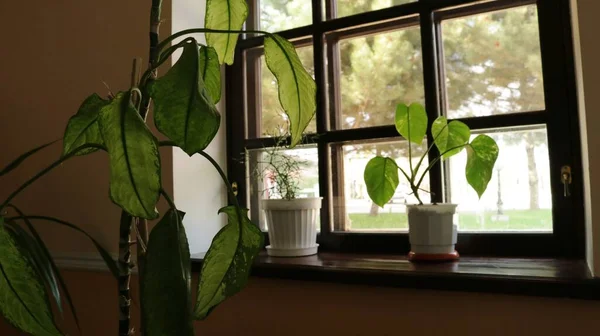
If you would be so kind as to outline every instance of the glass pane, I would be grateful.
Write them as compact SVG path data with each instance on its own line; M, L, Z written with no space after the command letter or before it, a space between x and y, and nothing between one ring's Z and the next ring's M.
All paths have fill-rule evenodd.
M390 7L400 5L418 1L416 0L336 0L337 13L337 17L342 17L362 13Z
M340 70L341 116L338 116L337 128L346 129L394 124L395 106L401 102L408 103L417 102L424 103L423 70L422 65L421 42L419 28L411 28L396 31L356 38L346 39L339 42L340 58Z
M311 1L303 0L257 0L260 5L260 29L271 32L275 32L312 24L312 12Z
M446 81L448 118L454 118L493 115L497 114L544 110L544 96L537 9L535 5L510 9L443 21L442 28Z
M382 208L374 204L369 198L364 181L364 169L370 159L377 155L394 158L396 162L404 171L409 172L408 147L406 141L381 142L338 144L332 145L332 165L335 166L335 161L339 161L338 168L333 173L334 204L333 203L335 229L340 230L407 230L406 204L413 204L418 203L411 191L407 180L399 173L400 184L391 200ZM430 203L429 186L429 176L425 174L419 195L423 202ZM420 156L424 154L427 148L425 142L420 146L413 145L412 150L414 168L417 164ZM421 166L420 173L429 164L426 157Z
M261 109L260 114L261 126L260 131L261 137L266 137L283 134L287 129L288 121L287 116L284 112L279 101L277 82L275 77L269 70L266 64L264 56L260 56L261 82ZM314 71L313 46L307 46L305 47L298 47L297 50L300 60L305 67L314 78ZM307 133L316 133L316 120L313 118L305 131Z
M319 197L318 157L316 146L307 146L288 150L275 151L271 149L251 150L247 152L248 190L250 209L250 216L254 223L259 223L262 230L267 230L263 212L260 208L260 199L278 199L285 195L287 190L293 189L296 198ZM295 166L291 168L285 168L291 166L290 162ZM290 188L286 189L286 181ZM287 179L280 179L283 175Z
M516 128L510 129L488 130L484 133L490 136L498 143L500 150L493 174L486 191L479 200L475 191L467 183L464 173L466 161L466 153L461 153L449 159L449 177L448 187L451 203L457 203L459 231L537 231L552 232L552 205L546 128L542 126L535 129L525 130Z

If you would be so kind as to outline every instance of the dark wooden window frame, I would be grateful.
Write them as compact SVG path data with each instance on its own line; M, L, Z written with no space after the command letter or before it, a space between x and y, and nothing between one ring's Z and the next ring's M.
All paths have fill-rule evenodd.
M332 130L335 120L328 111L335 110L335 85L327 86L327 78L335 78L335 61L326 64L326 57L335 60L336 43L328 43L340 38L414 25L420 27L423 58L425 102L430 123L442 112L441 67L442 52L440 33L440 20L531 4L537 4L544 82L545 110L530 112L457 119L466 123L472 130L516 126L527 126L545 124L547 129L551 179L553 226L553 233L460 233L457 248L463 255L510 257L541 257L581 259L585 256L585 233L583 213L583 189L579 129L569 0L498 0L488 1L466 0L425 0L331 20L334 7L331 0L326 0L325 14L320 0L312 0L313 24L278 33L300 45L312 43L317 91L317 109L316 120L318 137L308 134L303 142L317 145L318 151L319 187L324 200L321 215L321 229L318 239L322 251L362 253L406 253L409 249L407 233L371 233L335 231L341 223L333 223L331 170L336 164L335 148L332 144L347 141L398 137L393 125L343 130ZM264 37L246 36L237 45L234 65L226 68L227 116L228 176L239 185L238 197L241 203L249 205L246 185L247 169L242 163L245 149L257 149L273 145L273 138L256 138L256 121L260 94L259 69L246 61L246 55L259 52L264 41ZM436 194L432 201L442 201L443 181L442 165L436 165L430 174L430 187ZM571 166L573 178L569 197L564 198L559 169L565 165ZM256 7L250 2L249 26L256 26L258 19ZM247 78L255 78L254 85ZM438 153L432 151L430 158Z

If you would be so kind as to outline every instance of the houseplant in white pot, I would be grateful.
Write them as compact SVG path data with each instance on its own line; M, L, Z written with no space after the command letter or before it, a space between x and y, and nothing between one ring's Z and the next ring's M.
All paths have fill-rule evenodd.
M262 155L262 159L257 162L257 169L254 175L257 179L261 180L267 185L263 191L269 198L261 200L261 207L264 211L268 230L270 245L266 247L267 253L272 256L293 257L317 254L318 246L316 239L317 219L321 205L322 197L316 197L298 198L303 169L307 169L307 162L298 156L286 152L285 147L281 146L284 140L283 136L278 138L275 146L265 150Z
M468 125L456 120L448 122L444 116L440 116L432 123L430 132L434 142L428 146L427 150L418 160L414 167L410 143L420 145L426 136L428 120L424 107L416 102L408 106L400 103L396 108L395 125L399 134L409 142L409 170L403 169L391 158L376 156L367 163L364 174L364 178L368 193L373 202L382 207L392 198L399 183L399 171L409 182L410 188L419 204L407 205L407 210L411 250L409 254L409 260L454 260L458 258L458 253L455 249L457 238L457 226L452 222L457 204L423 204L419 195L423 181L431 168L440 161L457 154L466 148L467 158L465 172L467 181L480 198L484 193L491 178L499 150L495 141L487 135L480 134L471 141L471 133ZM421 166L435 144L440 154L425 167Z

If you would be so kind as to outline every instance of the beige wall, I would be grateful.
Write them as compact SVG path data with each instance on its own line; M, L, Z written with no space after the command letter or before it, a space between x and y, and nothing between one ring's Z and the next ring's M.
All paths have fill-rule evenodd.
M0 31L3 31L0 58L1 89L0 94L0 139L3 148L0 161L2 167L21 153L42 143L61 138L68 119L76 112L81 102L94 91L104 97L108 93L103 81L115 92L129 89L132 58L139 56L147 60L148 44L149 0L78 1L74 0L58 1L34 0L30 1L0 1ZM82 226L114 252L117 247L119 209L110 202L108 196L108 161L105 153L97 153L87 157L72 159L34 185L14 201L28 214L44 214L58 217ZM0 198L4 198L27 178L58 157L60 153L60 144L27 162L21 169L1 179ZM94 251L93 247L78 235L64 229L41 225L52 250L58 254ZM163 182L166 190L172 190L171 150L166 150L163 156ZM170 1L165 1L164 17L170 17ZM163 26L163 32L170 33L170 19Z
M196 324L198 335L395 335L400 334L439 335L579 335L598 329L599 303L582 301L491 295L408 290L259 279L253 279L247 289L215 311L208 321ZM136 56L146 57L147 39L147 0L69 1L34 1L0 1L0 28L3 32L0 71L2 86L0 93L0 139L4 145L0 161L0 167L20 153L42 142L59 138L68 119L76 110L83 98L92 92L106 93L103 80L115 91L127 88L131 59ZM107 200L107 160L101 152L66 164L31 188L16 202L29 213L54 215L80 224L112 249L116 249L118 209ZM116 287L108 274L91 272L64 272L80 315L85 336L103 336L116 334ZM599 123L600 95L595 93L600 86L600 49L594 37L598 30L595 15L600 8L596 0L579 0L585 91L589 148L596 149L600 143L600 133L593 130ZM56 253L89 252L93 249L85 240L63 229L45 229L45 236ZM40 156L2 182L0 197L4 197L24 179L58 155L57 149ZM600 157L596 156L589 163L590 180L595 189L589 189L592 200L600 199ZM165 152L165 186L171 190L170 157ZM19 335L0 321L0 335ZM165 17L169 17L169 3L165 3ZM69 322L69 334L77 334ZM596 268L600 258L596 249ZM167 19L163 31L169 31Z

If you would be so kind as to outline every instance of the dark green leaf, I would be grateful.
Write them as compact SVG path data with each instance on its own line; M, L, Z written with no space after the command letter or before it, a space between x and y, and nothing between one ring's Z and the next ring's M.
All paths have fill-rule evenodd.
M409 106L402 104L398 104L396 109L395 120L395 125L399 134L411 142L420 145L424 138L426 133L428 120L427 115L423 106L417 103L413 103Z
M197 300L194 315L196 319L204 319L219 304L229 297L239 292L247 282L252 264L263 244L263 233L247 218L247 210L238 209L233 206L221 208L218 213L226 213L228 217L228 224L220 230L214 238L206 255L202 266L198 288Z
M206 0L205 28L220 30L240 30L248 15L248 6L245 0ZM218 54L219 58L221 64L226 63L230 65L233 64L235 47L237 42L238 34L210 33L205 33L206 39L208 45L214 47Z
M152 231L150 235L144 270L144 279L141 290L142 310L147 326L145 334L149 336L194 336L193 328L191 286L191 263L188 243L182 221L184 213L170 209Z
M206 89L214 104L218 103L221 98L221 77L220 66L218 56L214 48L201 46L199 50L200 58L200 70Z
M29 246L31 251L34 252L34 261L43 272L47 284L52 291L53 296L55 297L57 306L62 314L63 311L60 296L60 291L57 282L57 278L63 290L77 326L80 330L80 325L78 316L70 294L62 276L51 255L48 249L35 228L30 221L20 209L11 204L10 206L21 216L24 222L33 236L33 238L24 232L22 234L26 237L25 240L31 239Z
M208 146L218 131L220 124L220 116L211 98L202 78L201 61L198 48L194 41L185 45L181 57L165 75L154 82L150 89L150 94L154 101L155 106L154 117L156 128L172 140L190 156Z
M158 200L161 183L160 158L158 150L158 142L146 125L130 101L130 92L119 92L111 103L102 109L99 119L99 128L109 153L110 163L110 196L113 202L132 215L138 217L149 219L157 218L158 214L155 207Z
M293 147L302 140L302 134L315 114L316 108L316 85L311 75L307 72L302 64L294 47L289 41L277 35L266 37L264 45L266 64L277 80L278 86L278 91L280 103L288 117L291 139L290 147Z
M398 167L393 159L378 156L371 159L367 164L364 173L364 179L369 196L374 203L382 207L392 198L399 183L398 171Z
M499 149L495 141L489 136L481 134L479 135L468 145L467 150L466 178L469 183L477 193L480 198L484 192L492 176L493 168L499 153Z
M93 94L85 100L80 107L76 115L70 118L64 134L63 147L63 155L68 155L74 149L86 144L96 144L103 145L104 143L100 133L97 120L100 113L101 109L111 102L103 99L96 94ZM77 155L81 155L88 154L97 150L95 147L78 152Z
M19 217L9 218L12 220L17 220L21 219L26 218L30 220L42 220L51 222L65 226L77 231L85 235L89 239L90 239L105 262L112 275L117 279L118 279L119 274L117 265L108 251L96 240L90 235L86 232L75 225L70 223L53 217L45 216L28 216L26 217Z
M2 176L10 172L11 171L16 168L30 156L43 149L59 141L60 140L56 140L51 142L50 142L30 150L17 158L10 163L0 171L0 176Z
M14 240L5 228L4 220L0 218L0 312L9 322L21 330L35 336L49 336L62 335L55 326L42 282L28 258L21 253Z
M432 125L431 133L434 138L434 141L440 153L443 154L443 158L448 158L460 152L468 142L470 138L470 130L467 125L457 120L447 123L447 119L443 116L441 116L436 119Z

